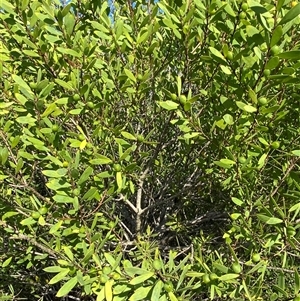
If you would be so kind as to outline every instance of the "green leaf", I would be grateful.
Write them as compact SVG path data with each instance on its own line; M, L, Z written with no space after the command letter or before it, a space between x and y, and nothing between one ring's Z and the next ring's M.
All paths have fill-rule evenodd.
M26 226L35 224L36 222L32 217L28 217L30 218L27 218L21 221L20 224L22 225L26 225Z
M55 82L64 88L68 90L73 90L73 87L68 83L64 81L57 78L56 77Z
M55 48L60 52L64 54L68 54L75 57L80 57L80 54L75 51L71 49L67 49L60 47Z
M249 25L246 26L246 31L248 36L251 37L257 34L259 34L259 31L256 27Z
M22 95L23 94L15 93L15 96L20 103L24 106L27 101L27 98Z
M221 161L213 161L214 164L218 166L223 168L228 169L232 168L233 164L225 163L220 160Z
M91 23L93 28L97 29L105 33L109 33L109 30L99 22L93 21L87 21Z
M230 15L235 18L236 17L236 13L235 12L230 5L228 1L227 3L225 2L226 3L224 7L224 10Z
M89 262L88 261L92 256L95 250L95 247L93 243L92 243L87 251L86 251L84 255L85 255L83 259L82 260L83 263Z
M190 257L191 256L187 255L184 257L185 258L181 260L179 265L176 266L175 271L179 271L179 270L183 269L184 265L185 267L188 261L189 261ZM170 260L169 258L169 264L167 265L170 265Z
M12 259L12 257L11 257L7 259L2 263L2 268L3 268L7 267L10 263Z
M54 196L53 195L53 200L58 203L73 203L73 197L65 196L67 195L58 194Z
M214 261L213 266L224 274L228 272L228 268L225 266L219 263L215 262Z
M9 153L7 148L5 147L1 149L0 150L0 156L2 165L4 165L6 162L8 158Z
M233 197L231 198L234 203L239 206L241 206L245 203L239 199L235 197Z
M126 263L129 265L124 266L125 272L131 277L132 277L136 274L140 275L144 274L148 272L148 270L143 269L135 267L133 267L132 268L131 263Z
M154 272L147 272L130 280L129 284L134 285L140 284L141 283L154 276Z
M129 301L134 301L145 300L147 296L152 288L152 286L147 286L149 287L139 287L139 288L135 290L134 294L129 298Z
M161 11L165 13L166 15L167 16L168 16L169 18L170 14L167 8L160 2L157 3L158 7L162 10Z
M199 136L201 134L197 132L192 132L194 133L187 133L183 135L183 138L186 139L191 139Z
M273 57L272 57L267 63L265 67L265 69L269 69L272 70L277 67L280 61L278 56L280 55L278 55Z
M249 291L246 283L244 279L242 281L242 286L244 290L248 300L252 301L253 300Z
M177 91L178 95L181 95L182 85L182 81L181 76L177 76Z
M278 285L282 290L286 290L286 275L282 272L284 271L280 271L279 274L278 281Z
M43 146L44 144L44 142L40 140L33 137L31 137L27 136L26 139L32 143L34 145L39 145Z
M47 40L51 43L55 43L61 40L61 39L60 37L47 34L44 35L44 36L46 40Z
M83 199L88 200L92 200L96 194L97 194L98 190L96 187L92 187L83 195Z
M232 213L230 216L232 220L236 220L242 215L239 213Z
M65 268L63 269L56 275L52 278L50 279L49 284L54 284L62 280L67 276L70 271L70 269L69 268Z
M175 296L173 292L168 292L168 295L170 299L170 301L178 301L177 297Z
M298 211L300 211L300 202L292 206L289 210L289 212Z
M294 290L295 295L297 295L300 291L300 279L299 274L297 270L297 268L295 268L294 273L294 281L295 285Z
M83 109L81 108L77 109L74 109L69 111L69 114L74 115L80 115L80 113L81 113Z
M109 253L105 252L107 253L104 253L104 256L105 258L112 267L114 267L116 263L116 262L115 258Z
M99 165L112 163L112 160L109 158L103 155L97 155L97 158L95 159L90 160L89 162L93 165Z
M291 51L283 52L278 54L277 56L284 59L297 60L299 60L300 58L300 50L293 50Z
M56 233L60 228L61 230L61 227L63 223L63 221L61 220L55 224L50 228L49 233L49 234L53 234Z
M285 298L288 298L289 295L288 294L285 290L286 289L284 289L277 285L273 285L272 288L273 291L276 291L283 295Z
M50 115L52 113L58 109L58 108L55 103L52 103L48 106L47 106L46 110L43 112L42 117L46 117Z
M292 153L293 155L298 156L300 157L300 150L293 150Z
M97 293L97 297L96 301L101 301L105 300L105 288L104 286L98 294Z
M247 2L253 11L257 14L263 14L267 12L267 9L258 2L253 0L250 0Z
M38 220L38 224L42 226L43 226L47 223L46 222L43 216L41 215Z
M136 79L133 73L129 70L125 68L124 71L128 78L134 82L136 82Z
M16 118L16 121L21 124L24 124L35 125L36 119L30 116L30 114L26 115L28 116L23 116Z
M136 137L130 133L125 131L122 131L121 134L124 138L131 140L136 140Z
M278 25L273 32L270 44L270 48L271 48L277 44L280 40L283 34L282 26L280 25Z
M278 13L281 9L285 1L286 0L278 0L277 2L276 9Z
M62 297L68 294L76 285L78 281L77 278L77 276L76 276L72 278L62 286L58 292L57 291L56 297Z
M62 17L65 17L68 13L69 12L71 7L71 3L69 3L69 4L64 6L63 10L61 12Z
M234 120L232 116L233 115L227 114L226 113L223 117L224 120L226 124L231 125L233 125L234 124Z
M239 274L235 274L231 273L232 274L228 273L230 274L226 274L219 277L220 282L221 281L225 281L226 283L226 281L238 278L240 276Z
M300 3L298 3L295 7L291 8L285 16L284 14L284 16L281 20L278 25L282 25L291 21L297 17L300 13Z
M83 150L87 144L87 140L86 139L84 140L80 143L79 149L80 147L80 150Z
M40 56L37 52L30 50L23 50L23 53L27 55L27 56L39 58Z
M21 214L19 212L10 211L6 212L6 213L2 215L2 221L5 221L5 219L9 218L16 215Z
M136 147L134 144L131 148L130 146L121 156L121 152L119 153L120 157L119 160L121 161L125 159L126 160L127 160L131 157L129 156L136 148Z
M147 40L151 33L152 28L150 26L150 28L141 34L139 33L137 40L137 45L141 44L146 40Z
M95 31L95 34L100 38L106 40L111 40L111 36L108 35L101 31Z
M63 249L68 258L72 261L74 260L74 256L71 250L68 246L63 246Z
M190 265L185 265L182 272L181 273L179 280L177 281L176 292L180 287L180 286L183 282L185 278L186 274L191 267Z
M80 177L78 181L79 186L80 185L87 181L90 176L93 172L94 171L92 167L88 166Z
M106 301L112 301L113 299L112 282L114 280L110 280L106 282L104 288Z
M55 191L60 190L67 189L65 188L71 187L71 184L66 182L62 179L58 178L54 178L50 179L48 183L45 185L49 188Z
M181 21L177 18L175 14L170 14L170 16L175 23L180 24L181 24Z
M43 269L45 272L50 273L58 273L67 269L60 267L62 266L49 266L51 267L47 267Z
M263 154L260 158L258 162L258 164L257 168L260 169L265 165L265 161L267 157L267 154Z
M232 74L231 70L227 67L222 65L220 65L221 68L224 73L228 75Z
M267 224L272 225L283 223L283 220L275 217L270 217L265 215L259 214L257 214L257 216L259 219Z
M269 146L269 144L264 138L260 137L258 139L263 145L268 146Z
M159 300L164 283L163 284L162 280L158 280L153 288L151 298L151 300Z
M257 104L257 96L255 92L256 91L254 91L251 89L250 88L248 92L249 96L253 102L253 103Z
M223 55L223 54L213 47L209 47L210 52L216 57L222 60L227 65L226 59L225 58Z
M13 74L12 77L15 82L21 87L22 87L28 92L32 94L31 90L29 86L27 84L20 76Z
M52 178L60 178L66 175L68 171L66 168L60 168L62 169L52 170L43 170L42 173L46 176Z
M3 9L9 13L13 15L15 14L14 10L15 8L16 7L12 5L12 4L5 0L1 0L1 9Z
M123 185L122 172L116 172L116 180L119 191L120 190L122 189Z
M129 285L126 283L127 284L122 284L122 281L121 284L118 283L114 285L113 292L114 295L118 295L122 293L127 291L127 292L131 290Z
M170 19L165 18L164 17L162 21L168 28L172 29L176 29L178 26L171 21Z
M15 102L0 102L0 109L4 109L9 107Z
M200 272L190 271L191 272L187 272L186 275L188 277L202 278L205 273Z
M244 103L240 101L236 101L236 105L241 109L244 111L251 113L256 112L257 110L256 108L250 105Z
M176 103L172 101L159 101L158 104L163 108L169 110L174 110L178 108L179 104Z
M219 161L225 164L232 165L236 164L236 162L232 160L228 159L224 158L226 159L222 159Z

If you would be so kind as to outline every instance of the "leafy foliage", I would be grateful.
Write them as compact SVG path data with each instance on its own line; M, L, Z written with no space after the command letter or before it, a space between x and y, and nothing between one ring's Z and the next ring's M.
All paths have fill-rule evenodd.
M0 72L1 78L0 118L1 254L1 298L25 297L51 300L69 295L84 300L204 300L291 300L300 293L299 262L300 237L299 118L299 25L300 4L287 1L180 1L136 1L133 5L117 0L112 8L106 1L72 1L63 7L56 1L2 1L0 14L1 50Z

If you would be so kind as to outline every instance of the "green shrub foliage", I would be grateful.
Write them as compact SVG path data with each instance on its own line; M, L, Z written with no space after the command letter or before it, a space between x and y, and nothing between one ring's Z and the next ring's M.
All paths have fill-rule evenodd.
M64 6L57 0L1 0L0 7L0 139L1 235L0 300L21 297L30 300L50 300L66 296L83 300L131 301L144 300L299 300L300 229L300 146L299 105L300 95L299 4L295 1L186 0L158 1L113 1L113 6L106 1L75 0Z

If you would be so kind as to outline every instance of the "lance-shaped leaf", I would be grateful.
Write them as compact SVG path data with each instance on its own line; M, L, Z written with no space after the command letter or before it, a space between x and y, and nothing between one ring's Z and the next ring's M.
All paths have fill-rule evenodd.
M280 25L278 25L273 32L271 40L270 47L271 48L277 44L280 40L283 34L282 26Z
M291 21L297 17L300 13L300 3L298 3L295 7L291 8L291 9L281 20L278 25L282 25L287 23Z
M78 279L77 281L77 276L76 276L72 278L62 286L58 292L57 291L56 297L62 297L66 295L74 288L77 283Z

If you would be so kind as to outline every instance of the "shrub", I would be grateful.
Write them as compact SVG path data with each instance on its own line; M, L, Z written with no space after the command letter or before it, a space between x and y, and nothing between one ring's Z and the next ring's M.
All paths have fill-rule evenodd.
M0 159L2 263L1 268L3 295L43 298L70 296L88 300L96 296L98 300L199 300L207 297L213 300L257 300L261 298L276 300L296 298L299 293L299 156L299 53L298 46L300 5L280 1L274 2L208 1L160 1L156 3L139 1L132 5L115 1L113 7L103 1L74 1L62 7L55 1L1 1L1 40Z

